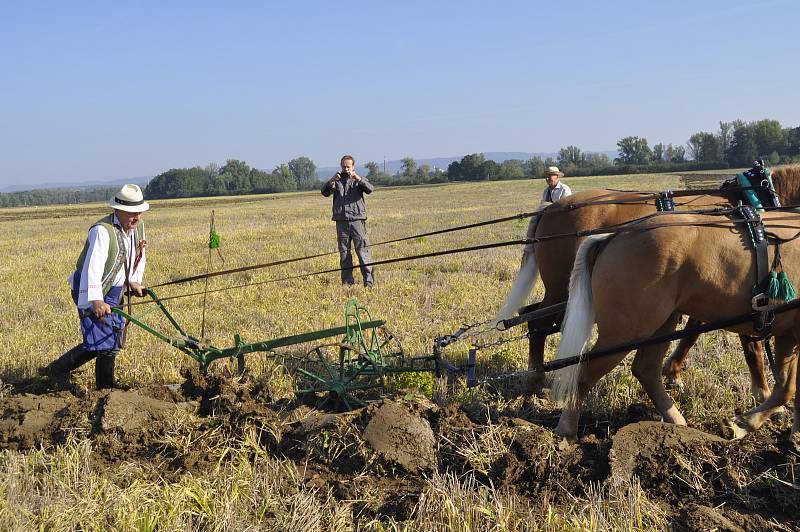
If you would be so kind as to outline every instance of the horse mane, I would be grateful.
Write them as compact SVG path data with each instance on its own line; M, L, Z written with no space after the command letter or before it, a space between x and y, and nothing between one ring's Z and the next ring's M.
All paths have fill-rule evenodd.
M772 170L772 180L782 204L787 205L795 205L800 204L800 164L795 164L778 167Z

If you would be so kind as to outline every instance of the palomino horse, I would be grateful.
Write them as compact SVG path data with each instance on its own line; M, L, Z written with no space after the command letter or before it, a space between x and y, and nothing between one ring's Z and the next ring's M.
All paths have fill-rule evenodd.
M651 195L635 202L642 194L597 189L580 192L546 207L529 222L527 238L546 238L553 235L566 234L621 224L653 213L656 207ZM543 308L567 300L569 277L578 247L584 238L568 237L542 241L525 247L520 271L496 320L510 318L522 306L540 274L545 288L545 295L539 306ZM764 360L761 343L746 337L741 337L744 353L751 375L751 391L760 402L770 394L770 388L765 375ZM561 325L559 316L530 321L529 370L537 370L543 363L545 341L554 325ZM776 191L783 204L800 204L800 166L788 166L774 170L772 174ZM675 198L681 210L725 207L738 203L741 196L738 189L712 196L690 196ZM697 340L697 336L683 339L662 369L668 383L680 384L682 367L689 350ZM540 392L544 382L544 374L534 372L534 392Z
M681 313L706 322L750 313L756 274L755 256L744 225L722 216L677 214L669 217L670 226L665 227L663 218L644 221L635 232L590 237L579 247L570 281L568 304L557 359L582 353L595 321L599 338L590 352L673 331ZM775 386L771 395L759 406L737 417L732 426L737 437L757 428L776 410L790 399L795 390L796 347L800 341L800 310L793 310L776 316L772 328L775 341ZM555 432L571 439L577 432L581 401L599 379L617 365L628 353L621 352L583 362L560 371L553 389L554 396L566 403ZM639 349L633 362L632 371L665 421L683 425L685 420L665 390L660 371L667 344ZM770 265L774 260L777 241L783 268L790 275L800 273L800 212L766 212L763 217L770 239ZM743 335L754 335L753 323L747 323L727 329ZM797 417L792 431L799 429Z

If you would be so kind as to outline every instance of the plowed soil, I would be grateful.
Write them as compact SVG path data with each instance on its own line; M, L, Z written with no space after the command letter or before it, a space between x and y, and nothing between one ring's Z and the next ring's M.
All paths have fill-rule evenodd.
M320 411L306 404L272 400L258 383L205 377L189 372L181 386L105 391L48 391L22 385L0 397L0 449L24 450L58 445L77 435L92 440L97 468L134 461L164 476L213 468L215 458L208 452L215 434L242 436L246 427L256 428L260 444L269 454L294 461L310 486L330 487L343 500L366 499L364 515L408 519L421 489L421 480L435 470L459 474L476 471L480 482L508 486L534 503L546 494L554 503L587 492L589 485L636 477L649 498L660 502L676 530L764 530L784 526L788 529L800 529L800 488L793 479L798 452L788 438L788 421L772 423L742 440L729 441L696 429L654 422L619 419L606 425L605 432L593 430L589 419L577 443L556 439L551 429L559 411L545 401L533 399L515 412L528 412L521 418L485 405L440 407L418 397L385 398L353 412Z

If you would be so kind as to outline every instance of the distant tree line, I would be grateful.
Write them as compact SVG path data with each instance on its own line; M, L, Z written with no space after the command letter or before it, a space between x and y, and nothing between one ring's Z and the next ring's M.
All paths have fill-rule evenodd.
M145 190L145 197L152 199L270 193L315 189L320 185L315 164L308 157L300 157L277 166L270 172L250 167L246 162L234 159L227 160L225 165L221 167L213 162L205 167L196 167L185 169L172 169L156 176L149 182Z
M486 159L483 154L470 154L449 165L446 171L432 170L424 165L418 168L412 158L404 158L402 170L394 175L381 172L377 163L367 163L368 177L377 184L397 185L459 181L522 179L542 177L546 167L556 165L568 176L612 175L616 174L702 170L749 166L756 158L764 158L770 165L800 162L800 127L785 128L776 120L765 119L751 122L742 121L720 122L719 132L699 132L692 135L685 146L659 143L650 147L647 138L635 136L624 137L617 142L618 156L612 161L606 154L585 152L573 145L561 148L556 157L546 158L535 157L528 160L507 160L501 163Z
M72 204L107 201L120 189L116 187L104 187L84 190L80 189L55 188L51 189L40 189L0 194L0 207L17 207Z
M617 142L618 156L613 161L605 154L586 152L573 145L561 148L555 158L534 157L527 160L507 160L500 163L486 159L483 154L469 154L444 169L419 164L411 157L402 158L402 168L394 174L383 172L377 162L366 162L367 176L376 185L409 185L464 181L523 179L542 177L547 166L557 165L567 176L581 176L733 168L749 166L755 158L764 158L770 165L800 162L800 127L784 127L776 120L765 119L751 122L742 121L720 122L717 132L698 132L690 136L685 146L657 143L651 147L645 137L626 136ZM204 167L172 169L155 176L146 187L145 194L148 199L268 193L316 189L321 185L315 164L309 157L299 157L268 171L252 168L244 161L230 159L222 166L212 163ZM61 204L104 201L117 190L108 187L89 190L47 189L0 194L0 207Z

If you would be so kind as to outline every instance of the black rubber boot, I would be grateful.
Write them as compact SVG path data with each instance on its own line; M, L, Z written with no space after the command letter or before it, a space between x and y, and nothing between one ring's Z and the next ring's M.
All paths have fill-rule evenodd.
M118 351L115 350L98 352L95 364L96 387L98 390L105 389L111 389L115 387L114 371L115 369L115 361Z
M69 374L74 370L83 365L95 357L97 352L86 350L81 344L74 347L46 366L39 369L39 373L52 379L59 382L67 382L69 379Z

